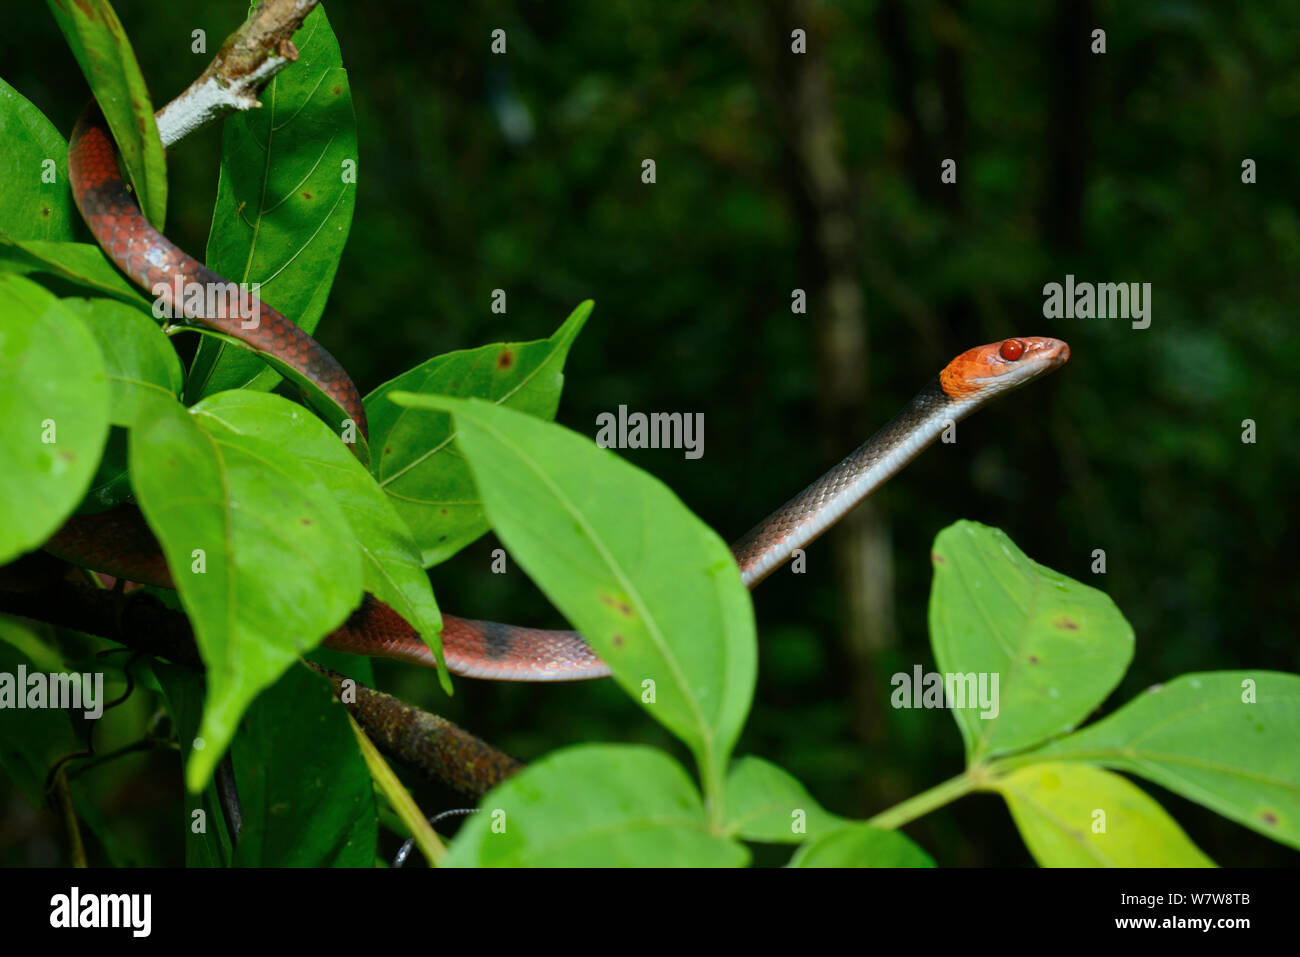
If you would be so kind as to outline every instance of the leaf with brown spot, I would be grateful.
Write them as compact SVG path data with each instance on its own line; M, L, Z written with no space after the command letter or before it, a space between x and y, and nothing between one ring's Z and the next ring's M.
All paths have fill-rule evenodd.
M80 219L73 203L66 172L67 142L44 114L6 82L0 79L0 173L0 183L23 184L21 188L10 188L0 191L0 232L15 240L53 240L70 241L75 238L74 225ZM43 182L45 177L31 175L34 170L40 171L47 159L53 160L54 183Z
M1107 594L1033 562L1002 531L964 520L946 528L937 537L931 552L943 559L934 564L929 616L932 647L941 673L999 675L997 715L982 718L983 706L953 709L971 763L994 754L1028 747L1073 729L1097 707L1120 681L1133 653L1134 638L1131 627ZM1074 631L1058 626L1066 618L1082 626Z
M428 566L445 560L486 532L488 523L468 465L455 450L450 416L440 413L417 413L388 402L388 394L397 391L483 398L545 419L554 418L564 381L563 368L570 348L590 314L593 304L584 301L550 338L531 342L496 344L436 357L382 385L364 399L373 443L385 450L372 464L372 471L414 533ZM499 357L507 351L513 356L509 371L500 369Z
M622 616L628 618L632 617L632 610L625 601L613 597L603 593L598 596L600 601L609 607L614 609Z
M1196 673L1182 676L1143 693L1107 717L1038 751L1033 757L1057 761L1083 761L1137 774L1280 842L1300 848L1300 715L1300 675L1261 670Z
M85 324L46 289L20 276L0 273L0 404L0 421L4 422L6 441L0 443L0 566L41 545L62 525L90 486L109 432L109 386L100 351ZM56 443L42 441L48 419L57 423Z
M209 747L191 753L186 768L186 786L194 793L204 787L251 701L346 618L362 597L362 561L339 503L317 473L283 446L209 422L201 409L190 412L175 402L159 403L129 433L130 475L143 514L162 547L207 669L202 735ZM209 555L204 574L188 573L197 542ZM258 395L290 407L287 400ZM225 394L242 399L243 392Z
M756 673L756 648L752 605L728 546L689 510L666 485L578 433L493 403L396 392L392 401L420 410L439 410L453 413L457 448L468 460L493 528L516 561L609 666L616 682L651 716L688 744L695 754L709 791L719 794L728 757L750 708ZM653 706L641 700L642 682L653 679L658 692ZM627 639L621 647L610 640L615 633Z
M261 94L262 108L234 114L223 122L218 184L205 260L208 267L233 282L261 283L259 297L306 331L314 333L323 314L352 224L357 188L339 175L344 161L357 155L355 118L350 96L328 96L330 84L348 89L339 45L322 6L315 8L294 35L301 56L294 66L275 75ZM205 337L192 365L184 393L189 404L221 391L247 387L268 391L281 381L281 371L250 351L213 337Z

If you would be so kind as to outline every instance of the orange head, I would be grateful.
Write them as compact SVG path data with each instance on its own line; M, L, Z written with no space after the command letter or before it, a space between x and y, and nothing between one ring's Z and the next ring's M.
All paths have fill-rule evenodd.
M1066 362L1070 354L1069 346L1063 341L1048 337L1018 337L980 346L964 352L951 361L940 374L940 384L945 394L956 400L987 394L996 394L1020 386L1053 370Z

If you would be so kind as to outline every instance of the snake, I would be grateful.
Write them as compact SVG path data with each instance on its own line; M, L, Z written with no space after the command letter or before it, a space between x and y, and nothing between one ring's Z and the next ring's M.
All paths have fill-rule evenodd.
M861 446L740 538L731 548L744 585L753 588L890 479L951 427L995 398L1043 376L1069 360L1069 345L1053 337L1023 336L978 346L960 353L901 410ZM179 249L148 222L119 171L118 151L98 109L92 104L77 122L69 143L69 178L75 202L99 246L132 281L166 300L187 322L225 333L256 353L292 369L327 395L366 436L365 411L361 396L343 366L305 331L265 303L259 303L256 323L220 307L207 316L197 301L172 302L172 290L187 283L224 283L228 281ZM605 677L611 671L576 631L537 629L443 615L441 644L448 671L464 677L512 681L565 681ZM138 507L128 503L100 513L72 516L43 548L65 561L128 581L168 588L176 587L161 550ZM435 656L418 632L387 604L367 592L356 610L320 643L336 650L434 667Z

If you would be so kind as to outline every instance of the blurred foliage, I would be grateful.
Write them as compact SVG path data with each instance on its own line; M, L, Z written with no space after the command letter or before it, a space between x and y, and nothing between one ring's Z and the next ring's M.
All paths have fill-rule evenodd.
M1294 561L1285 549L1296 533L1298 341L1289 323L1300 305L1300 192L1289 137L1300 109L1300 10L1292 0L1020 3L1013 0L847 0L817 6L858 231L870 360L864 438L960 349L1016 333L1060 335L1074 350L1066 369L964 423L956 451L931 450L880 495L894 548L899 643L882 652L877 679L928 661L925 619L933 535L957 517L999 526L1037 561L1108 591L1137 631L1136 660L1106 712L1148 685L1193 669L1300 669ZM625 455L664 480L723 537L733 538L831 464L816 440L818 379L809 319L789 314L790 289L811 286L795 253L805 227L774 115L790 55L764 4L494 1L466 7L396 0L328 6L349 72L358 121L360 182L353 230L318 335L367 391L433 354L498 341L543 338L585 297L597 308L570 356L559 421L594 435L596 414L618 408L705 412L705 457L645 449ZM755 711L739 747L789 769L830 812L865 817L958 771L961 739L945 713L884 710L882 742L857 738L828 545L810 549L807 576L777 575L756 593L761 665ZM674 744L608 683L545 687L459 682L449 703L431 673L376 663L379 686L447 716L524 759L582 740ZM245 13L241 3L174 4L116 2L158 104L180 92ZM127 841L140 861L180 860L179 768L162 755L135 755L83 776L105 818L132 821ZM51 18L36 7L6 24L3 75L67 133L88 94ZM456 614L543 625L562 622L522 574L490 575L490 536L432 572L441 605ZM1030 864L1001 801L977 795L906 828L941 865ZM190 251L203 250L215 192L220 131L209 128L171 150L168 234ZM1042 286L1069 273L1081 281L1151 282L1154 312L1148 331L1111 319L1043 320ZM1294 863L1294 854L1155 787L1146 786L1219 864ZM59 838L53 815L40 825L12 787L1 793L0 861L43 861ZM430 813L462 800L426 787L415 794ZM958 159L958 184L938 185L938 160ZM508 56L489 55L489 33L507 30ZM1087 53L1092 28L1107 30L1107 53ZM490 313L492 289L508 291L508 314ZM207 30L208 54L189 52L195 28ZM1241 161L1258 163L1258 184L1241 184ZM657 184L640 181L644 157L658 162ZM1090 572L1095 548L1107 552L1107 575ZM1257 422L1257 444L1240 441L1245 418ZM100 733L111 739L129 716L119 712Z

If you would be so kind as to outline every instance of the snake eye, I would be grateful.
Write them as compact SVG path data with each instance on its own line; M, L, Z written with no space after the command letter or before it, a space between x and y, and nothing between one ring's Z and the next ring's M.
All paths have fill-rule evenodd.
M1025 344L1022 340L1016 339L1007 339L1001 345L999 351L1001 358L1007 361L1015 361L1021 358L1025 351Z

